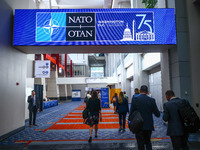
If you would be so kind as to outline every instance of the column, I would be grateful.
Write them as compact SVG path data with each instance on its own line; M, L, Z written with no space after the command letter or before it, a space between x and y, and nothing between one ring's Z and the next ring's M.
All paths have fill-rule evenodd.
M59 97L59 89L56 83L56 80L58 76L57 71L51 71L50 76L51 77L46 79L47 83L47 93L46 93L49 98L53 98L58 99Z
M174 92L175 92L176 96L190 100L191 100L191 86L190 67L190 63L189 52L190 48L189 43L189 35L188 26L186 1L180 0L175 0L175 5L176 9L175 10L176 16L177 38L177 45L176 47L169 50L169 60L170 72L171 88Z
M58 85L59 87L59 100L63 101L66 100L67 100L67 89L66 85L62 84L64 85Z

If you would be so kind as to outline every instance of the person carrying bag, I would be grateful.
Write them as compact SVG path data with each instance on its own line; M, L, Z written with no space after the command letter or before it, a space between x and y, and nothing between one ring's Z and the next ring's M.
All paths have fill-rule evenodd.
M160 117L160 113L155 102L155 99L152 98L148 96L148 88L146 85L142 85L140 89L140 95L136 97L138 98L133 97L133 99L131 105L130 115L129 119L136 124L138 125L136 126L134 126L131 122L129 123L130 129L133 128L134 129L133 132L135 134L137 142L138 148L138 150L144 150L146 147L146 150L152 150L151 137L152 131L154 130L153 115L152 117L153 113L156 117ZM143 118L143 123L142 121Z
M136 110L131 114L130 114L128 119L129 123L128 126L131 132L135 134L136 133L137 133L142 129L144 121L139 111L138 110L138 102L137 98L135 98L136 104Z

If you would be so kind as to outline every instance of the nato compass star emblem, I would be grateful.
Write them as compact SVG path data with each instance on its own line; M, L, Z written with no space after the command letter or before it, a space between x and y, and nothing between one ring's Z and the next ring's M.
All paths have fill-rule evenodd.
M45 23L43 25L43 29L46 34L51 35L51 36L55 34L59 31L59 27L60 27L58 22L56 20L52 19L45 21Z

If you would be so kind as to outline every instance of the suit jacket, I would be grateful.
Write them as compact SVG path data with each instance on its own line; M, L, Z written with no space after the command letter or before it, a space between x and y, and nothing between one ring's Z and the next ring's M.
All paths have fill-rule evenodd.
M184 127L178 112L178 110L180 107L180 105L183 100L179 98L174 98L176 99L172 99L163 105L164 110L163 119L164 121L168 121L168 125L167 134L169 136L180 136L184 135Z
M154 99L150 97L145 94L143 94L139 95L135 100L134 98L131 104L131 109L132 107L130 114L130 115L136 110L137 110L141 113L142 119L143 117L144 122L142 130L152 130L150 131L154 130L154 126L152 113L153 115L154 113L156 117L159 117L160 115L160 113L155 102L155 99ZM137 103L136 101L137 98Z
M116 101L116 111L119 113L125 113L129 112L128 101L125 97L123 100L123 103L119 104L121 103L118 103L118 98Z
M133 105L132 105L135 98L139 96L141 94L135 94L132 96L131 105L130 112L134 112L133 109Z
M27 102L29 103L28 108L30 110L34 109L33 108L33 98L31 98L31 96L32 95L28 96L28 98ZM35 96L36 100L36 107L37 109L40 108L40 103L38 98L36 97L38 96Z

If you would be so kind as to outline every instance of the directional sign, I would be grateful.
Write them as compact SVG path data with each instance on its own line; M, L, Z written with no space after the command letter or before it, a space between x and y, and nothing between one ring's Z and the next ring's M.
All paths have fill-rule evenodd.
M50 78L50 61L48 60L44 61L35 61L35 78Z

